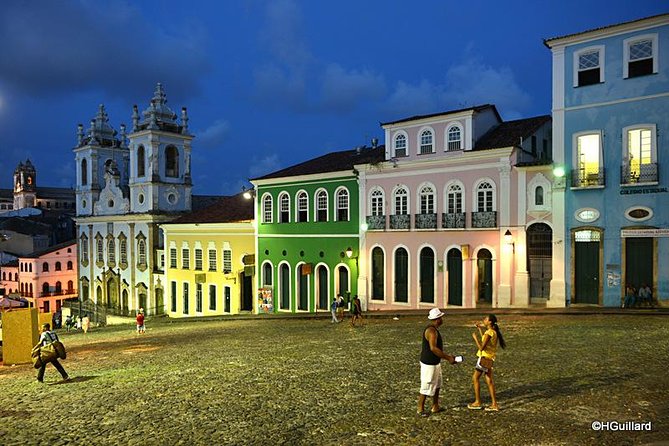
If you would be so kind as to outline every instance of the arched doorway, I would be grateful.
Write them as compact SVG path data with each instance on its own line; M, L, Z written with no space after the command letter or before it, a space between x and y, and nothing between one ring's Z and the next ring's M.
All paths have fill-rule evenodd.
M488 249L482 249L478 251L477 261L478 283L478 303L492 304L493 285L492 272L492 255Z
M316 276L317 284L316 288L318 295L318 309L325 310L329 309L329 304L328 287L329 289L328 271L325 265L318 265L316 272Z
M385 265L384 252L382 248L377 246L372 251L372 267L371 276L372 284L371 291L372 289L371 300L384 300L385 296L385 280L384 276L385 272Z
M349 287L349 271L345 266L341 265L338 268L338 294L340 294L345 298L349 297L350 292Z
M425 247L420 250L419 264L420 272L419 270L420 278L420 302L429 303L434 303L434 298L435 270L434 266L435 254L431 247Z
M546 223L536 223L529 226L527 230L527 264L530 282L530 298L543 298L548 299L550 295L550 282L552 278L552 229Z
M448 304L462 306L462 254L460 250L455 248L453 248L448 251L447 256L448 286Z
M279 279L280 303L280 309L285 310L290 310L290 273L289 266L285 263L280 265L279 270L280 270Z
M297 278L296 282L298 289L297 296L298 294L298 310L304 311L308 310L309 276L308 271L304 264L300 264L297 269Z
M104 297L102 291L102 287L98 285L96 289L95 302L98 305L100 305L104 306L105 304Z
M109 308L120 308L119 304L118 295L118 289L119 287L118 282L118 278L109 277L106 284L107 306Z
M126 315L128 312L128 291L124 289L122 292L121 308Z

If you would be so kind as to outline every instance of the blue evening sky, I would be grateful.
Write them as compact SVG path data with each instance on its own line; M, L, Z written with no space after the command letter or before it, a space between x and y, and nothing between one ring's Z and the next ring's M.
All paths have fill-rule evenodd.
M0 187L11 188L11 175L18 162L29 157L36 166L39 186L74 187L74 148L78 122L87 127L101 102L106 105L112 126L118 130L121 123L131 124L132 105L147 107L157 81L163 83L172 110L188 107L191 130L194 134L192 168L195 194L230 194L238 192L247 180L328 152L368 144L372 137L384 138L378 122L486 103L494 103L505 120L551 113L551 54L541 40L669 11L666 0L564 0L558 1L484 0L461 2L446 0L405 1L393 0L282 0L194 1L4 0L0 9Z

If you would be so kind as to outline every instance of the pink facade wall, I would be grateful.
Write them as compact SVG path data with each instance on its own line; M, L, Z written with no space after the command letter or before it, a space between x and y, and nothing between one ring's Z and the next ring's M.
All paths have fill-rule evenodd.
M53 312L59 310L63 300L77 297L77 251L76 242L57 250L46 253L36 258L19 258L19 265L23 265L23 272L19 266L19 290L23 287L21 294L29 300L35 306L44 312ZM48 264L48 271L44 271L44 264Z

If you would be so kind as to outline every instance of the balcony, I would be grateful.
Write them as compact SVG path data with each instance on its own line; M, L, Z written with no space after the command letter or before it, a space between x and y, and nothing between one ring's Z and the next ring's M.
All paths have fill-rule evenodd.
M410 229L410 215L405 214L403 215L390 215L390 229L399 229L406 230Z
M442 228L448 229L452 229L465 228L466 222L466 213L442 213Z
M599 169L573 169L571 173L571 187L578 188L605 186L605 169L600 167Z
M40 292L39 297L48 297L59 296L72 295L76 294L76 289L69 289L65 290L57 290L46 292ZM24 296L27 297L32 297L32 293L30 296L26 295Z
M368 230L385 230L385 219L386 221L385 215L376 215L372 216L366 216L366 222L368 226Z
M428 213L426 214L415 214L415 229L437 229L437 213Z
M472 212L472 228L493 228L497 227L497 211L490 211L488 212Z
M648 183L657 183L659 180L659 171L657 163L648 163L644 164L638 164L634 166L627 165L621 167L621 185L632 185Z

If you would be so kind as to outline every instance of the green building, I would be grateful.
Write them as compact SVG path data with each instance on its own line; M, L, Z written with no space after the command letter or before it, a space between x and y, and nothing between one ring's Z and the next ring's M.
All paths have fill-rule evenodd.
M257 252L256 262L260 312L305 312L328 311L333 298L339 294L347 298L358 293L358 263L360 226L358 173L353 166L361 164L376 164L384 158L384 146L333 152L252 180L256 192Z

